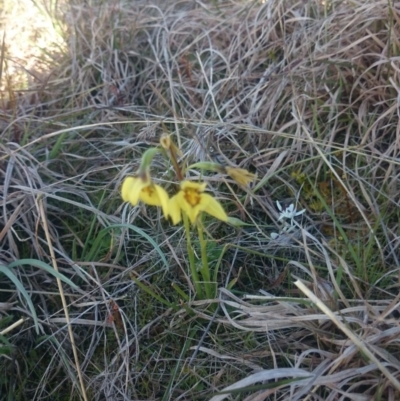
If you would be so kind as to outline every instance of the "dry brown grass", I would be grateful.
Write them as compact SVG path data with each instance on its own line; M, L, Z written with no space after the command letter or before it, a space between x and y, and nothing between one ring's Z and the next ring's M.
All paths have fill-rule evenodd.
M41 338L36 335L26 300L6 276L0 274L0 345L4 345L0 392L14 399L85 399L102 400L371 400L400 400L399 294L400 94L400 4L383 1L265 1L89 1L73 0L58 7L48 8L66 42L50 59L43 55L41 67L51 65L24 88L13 80L11 45L6 41L2 56L0 130L0 262L4 267L18 260L33 259L55 266L80 287L77 291L63 284L68 306L62 307L55 277L28 264L12 270L34 301ZM136 170L142 150L157 142L162 132L173 132L186 157L193 161L216 159L257 172L260 181L246 192L217 177L207 177L213 192L222 198L230 214L251 224L238 231L211 221L208 229L216 240L209 259L217 258L226 244L218 299L184 304L170 287L173 282L190 291L185 277L187 265L183 232L160 219L157 211L121 205L119 186L124 177ZM272 240L269 234L282 228L275 200L307 209L296 230ZM155 160L161 181L171 188L163 160ZM304 283L318 299L311 301L297 281ZM138 228L136 232L118 225L129 223ZM233 277L238 280L231 291L226 286ZM79 383L77 371L82 372L85 391ZM218 302L217 310L210 308L211 302ZM73 342L66 327L72 327Z

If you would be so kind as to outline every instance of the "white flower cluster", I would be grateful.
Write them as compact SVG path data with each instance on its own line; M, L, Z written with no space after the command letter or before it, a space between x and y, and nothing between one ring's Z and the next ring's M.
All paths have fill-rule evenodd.
M280 215L278 221L282 221L283 226L279 233L272 232L270 235L272 239L277 239L280 235L292 232L296 228L294 227L299 227L298 223L293 219L296 217L303 214L306 210L297 211L294 204L290 204L285 210L283 208L279 201L276 201L277 207L280 212Z

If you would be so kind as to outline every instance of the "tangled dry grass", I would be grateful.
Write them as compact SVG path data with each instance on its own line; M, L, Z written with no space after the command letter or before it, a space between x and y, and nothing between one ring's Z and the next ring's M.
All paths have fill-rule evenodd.
M360 1L191 1L89 1L71 0L51 9L43 2L65 43L40 59L41 75L24 68L17 70L30 76L25 87L14 80L15 56L4 38L1 55L0 164L1 184L0 269L0 399L109 400L400 400L399 294L400 94L400 3L370 0ZM208 230L214 238L209 260L222 259L219 299L185 303L171 286L177 283L189 293L183 231L159 219L158 211L122 205L118 189L123 178L136 170L142 150L156 143L163 132L173 133L185 156L192 161L217 160L257 172L258 182L246 191L219 177L207 177L213 192L221 198L230 214L249 223L239 230L209 221ZM296 231L283 233L275 200L307 209L296 222ZM160 181L169 186L165 163L156 159ZM76 288L59 280L58 272L74 283ZM282 233L271 240L271 232Z

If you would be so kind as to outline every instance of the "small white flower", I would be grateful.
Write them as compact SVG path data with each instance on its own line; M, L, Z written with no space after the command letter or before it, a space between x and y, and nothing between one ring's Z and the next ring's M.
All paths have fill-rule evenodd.
M290 220L289 222L285 221L281 223L283 225L279 233L274 232L270 233L270 237L274 240L278 238L281 234L287 234L293 231L296 227L298 228L301 226L293 219L296 217L303 214L306 210L297 211L294 204L290 204L285 210L279 201L276 201L277 207L280 213L278 220L279 221L286 219Z
M286 219L290 219L292 224L294 217L298 216L303 214L306 210L304 209L300 211L296 211L294 204L290 204L284 211L279 201L276 201L277 206L280 212L281 212L278 221L279 221L285 218Z

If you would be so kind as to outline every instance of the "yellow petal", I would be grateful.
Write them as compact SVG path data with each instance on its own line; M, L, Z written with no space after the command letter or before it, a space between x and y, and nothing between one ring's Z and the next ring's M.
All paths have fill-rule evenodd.
M124 181L121 188L121 194L124 201L129 201L134 207L138 202L142 191L145 187L149 186L149 183L140 178L136 177L127 177Z
M203 193L206 187L206 183L198 183L187 181L181 182L181 191L176 196L176 201L182 211L186 213L191 223L195 223L198 216L201 212L205 212L223 221L227 221L228 217L220 203L215 198L208 194Z
M162 187L158 185L154 185L156 192L160 201L160 202L165 218L167 218L169 213L168 214L169 197L167 193Z
M176 201L178 204L180 209L184 211L189 218L189 220L193 223L195 223L197 217L200 212L200 201L198 204L194 206L187 201L187 195L182 189L176 196ZM201 193L197 195L200 197ZM201 197L200 200L201 202Z
M135 179L132 177L128 177L124 179L121 189L121 193L123 201L126 202L129 200L129 195L130 191Z
M202 183L200 184L195 182L187 181L183 181L181 184L181 189L184 191L188 189L193 189L198 191L199 192L204 192L205 189L207 185L206 183Z
M128 193L128 199L130 203L134 206L137 204L141 195L142 189L149 185L148 184L148 183L139 178L133 178L133 180Z
M201 211L199 205L197 206L188 208L185 210L184 208L185 213L188 215L189 219L193 225L195 223L197 218Z
M143 201L145 204L162 207L164 216L167 217L168 215L168 204L169 198L167 193L161 186L154 184L149 180L137 177L127 177L124 181L122 185L121 191L122 197L124 201L129 201L132 205L136 205L139 200Z
M160 186L155 184L151 184L146 186L141 190L140 195L140 200L149 205L156 206L161 206L163 210L164 215L167 216L168 214L168 202L169 198L167 192Z
M181 220L181 209L179 205L178 198L178 194L177 194L169 200L168 205L168 214L171 218L174 225L178 224Z
M224 221L228 221L228 217L221 204L213 197L207 194L202 194L202 198L205 198L205 206L203 210L207 213L220 220Z
M154 185L146 185L140 192L139 199L144 203L148 205L157 206L161 206L161 202L155 189Z

